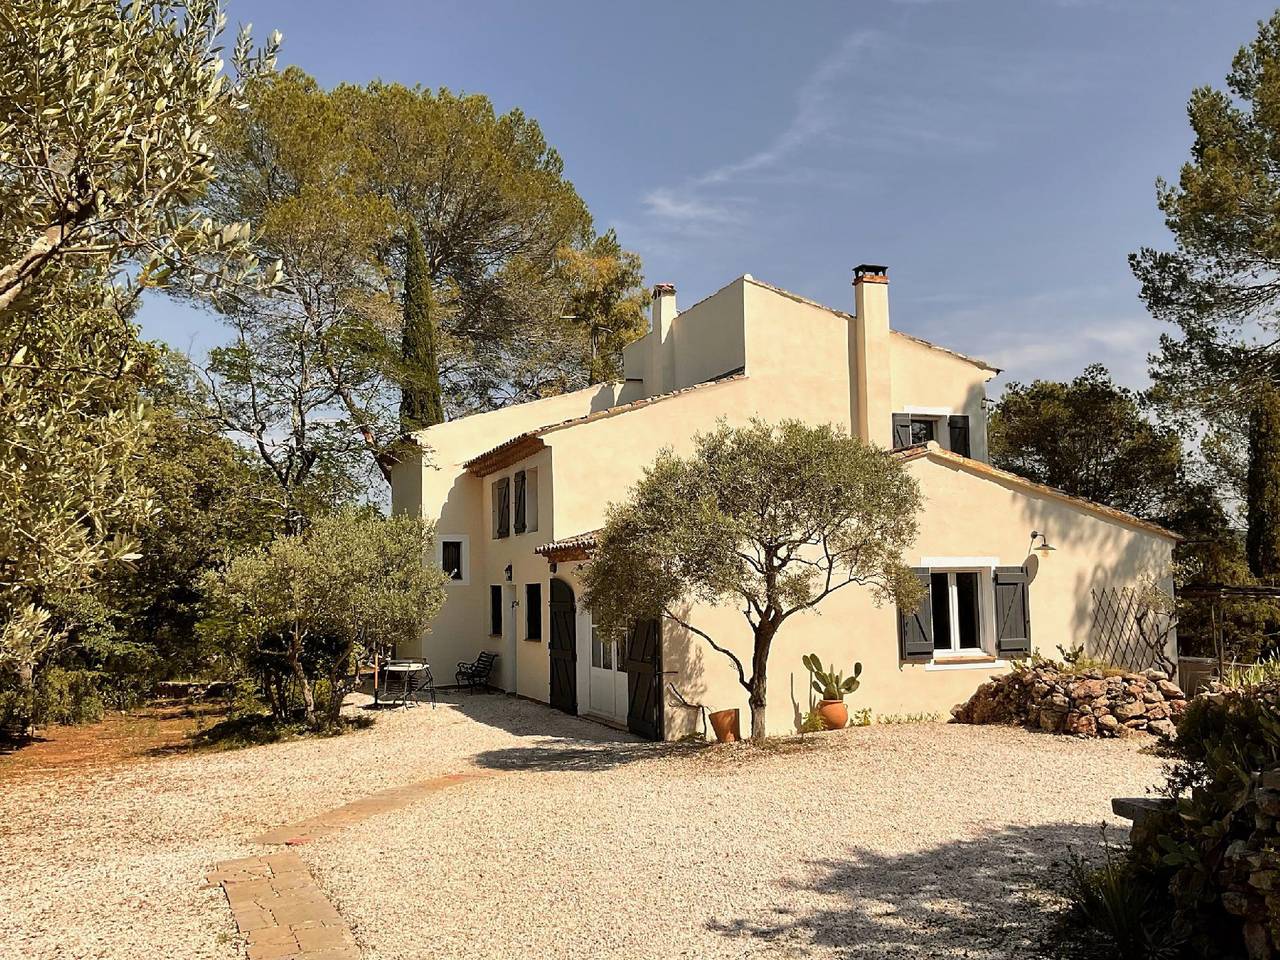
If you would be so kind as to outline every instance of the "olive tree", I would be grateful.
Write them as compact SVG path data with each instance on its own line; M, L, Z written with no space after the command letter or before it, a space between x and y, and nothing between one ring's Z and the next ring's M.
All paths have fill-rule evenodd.
M358 661L376 644L411 643L421 636L443 603L445 575L430 559L433 524L409 515L384 519L369 511L348 510L318 519L302 533L280 537L265 548L237 556L222 572L210 576L208 614L201 629L209 639L222 644L261 679L274 715L284 720L290 711L286 688L291 685L301 702L303 717L309 725L335 726ZM315 680L326 679L329 692L319 724L314 688Z
M696 635L730 660L749 699L752 740L764 739L768 660L773 642L787 619L815 608L836 591L855 585L869 588L877 604L889 600L914 608L922 588L901 556L915 539L922 500L917 484L892 456L828 425L814 427L792 419L773 425L754 419L745 428L724 425L695 438L695 451L686 458L664 450L623 502L610 506L594 557L586 568L584 598L604 630L618 634L639 618L660 617ZM700 605L737 606L753 637L748 659L734 650L732 637L714 636L693 621Z
M0 316L48 269L69 261L113 274L126 262L135 262L137 288L164 285L173 269L212 254L198 275L202 286L236 283L262 271L243 245L250 232L241 224L222 226L190 209L216 175L208 138L228 108L238 105L239 87L224 74L220 43L226 20L218 0L132 0L33 0L0 5L0 210ZM241 78L271 69L279 39L274 33L266 48L254 53L247 30L240 33L232 59ZM276 280L275 267L266 270L267 282Z

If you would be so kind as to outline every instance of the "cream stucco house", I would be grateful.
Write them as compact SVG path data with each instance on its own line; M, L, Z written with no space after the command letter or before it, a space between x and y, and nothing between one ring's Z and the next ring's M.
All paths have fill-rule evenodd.
M849 705L882 713L943 712L1028 651L1084 642L1092 619L1092 588L1127 585L1169 567L1175 535L1136 518L1032 483L987 465L985 385L999 371L985 363L890 329L887 270L866 264L854 272L854 314L833 310L745 275L682 313L673 286L655 286L650 333L625 350L625 380L453 421L419 432L401 447L392 474L393 510L419 513L437 521L437 559L451 575L446 603L419 651L442 678L486 648L498 652L498 683L508 691L658 738L674 739L699 729L700 712L682 702L749 711L728 659L669 624L639 624L624 655L596 637L589 608L575 602L580 575L609 502L621 497L663 446L688 453L694 433L755 417L833 423L895 453L920 483L926 502L917 543L907 559L930 585L929 600L916 612L874 606L868 593L854 586L828 597L816 614L795 617L777 636L771 657L767 721L771 732L791 731L809 706L808 679L800 658L809 651L845 667L856 659L864 663L863 684ZM695 622L745 653L751 636L738 610L710 608L693 612ZM1033 550L1032 531L1048 535L1053 552Z

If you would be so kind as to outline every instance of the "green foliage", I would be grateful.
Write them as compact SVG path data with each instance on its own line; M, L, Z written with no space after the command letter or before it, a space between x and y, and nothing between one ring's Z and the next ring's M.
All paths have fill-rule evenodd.
M803 735L812 733L823 732L827 729L825 720L816 708L812 708L805 713L798 731Z
M131 318L141 290L167 284L176 270L192 290L269 287L279 280L277 268L262 269L245 248L249 230L191 214L190 207L214 179L208 139L239 100L240 88L223 74L218 45L224 22L216 0L122 4L109 0L7 4L0 16L0 235L0 688L16 691L7 701L27 711L28 730L40 675L72 640L73 624L57 613L55 604L140 556L135 531L154 509L137 465L151 428L149 405L141 392L153 373L155 352L139 344ZM233 59L242 78L269 69L275 42L255 56L243 34Z
M940 722L942 718L941 714L934 712L917 712L901 714L894 713L888 714L881 714L876 717L876 723L883 725L897 725Z
M121 4L115 0L40 0L6 5L0 19L0 210L0 315L47 270L74 260L76 268L105 276L115 275L125 261L138 263L137 286L163 286L175 267L208 258L196 279L221 285L242 283L257 271L257 262L244 254L245 227L212 224L188 208L216 177L208 141L224 112L238 103L239 89L223 72L219 44L225 21L218 0ZM233 59L240 77L270 70L279 40L274 34L264 52L252 53L247 33L240 34ZM278 278L274 267L256 280L271 285Z
M852 584L868 587L876 601L896 600L907 607L919 601L919 582L902 560L902 552L914 541L921 500L918 486L895 459L829 426L814 427L789 419L774 426L755 419L743 427L720 426L695 438L695 451L687 458L664 450L623 502L611 506L593 558L586 568L584 598L606 632L622 632L636 618L665 617L690 630L731 661L752 707L752 739L763 739L768 656L776 632L792 615L815 609L829 594ZM743 611L753 637L750 673L724 637L719 641L688 620L688 610L697 604L728 605Z
M441 394L436 323L433 315L431 286L422 239L416 225L411 222L407 232L404 277L403 326L403 359L402 388L400 415L402 430L412 431L443 422L445 418Z
M842 700L860 687L860 677L862 670L862 662L855 662L852 673L849 677L845 678L841 672L836 672L834 663L829 671L824 668L821 661L816 654L803 655L802 661L807 670L811 673L811 687L823 700Z
M1155 813L1134 828L1127 858L1115 869L1124 879L1131 905L1158 902L1165 917L1157 926L1170 932L1177 958L1244 955L1243 920L1226 909L1229 882L1242 885L1230 888L1236 898L1271 896L1266 873L1256 867L1280 848L1276 817L1260 812L1258 778L1262 772L1280 770L1280 682L1266 669L1251 677L1240 677L1236 686L1192 699L1177 726L1177 737L1162 747L1169 760L1165 793L1174 806L1165 813ZM1117 939L1121 933L1108 929L1109 916L1094 909L1087 918ZM1262 885L1247 892L1255 880ZM1127 922L1125 930L1137 929Z
M641 260L636 254L623 250L614 230L610 230L580 247L564 247L559 254L558 272L566 289L567 301L565 315L572 318L575 332L581 335L581 346L570 351L561 388L568 390L587 384L619 379L622 375L622 348L646 334L648 321L646 309L650 301L649 291L644 287Z
M1228 665L1221 679L1222 685L1228 689L1239 690L1262 687L1275 683L1280 683L1280 655L1274 655L1253 663Z
M1248 419L1256 387L1277 380L1275 347L1280 281L1269 268L1280 256L1280 175L1273 161L1280 143L1280 120L1274 107L1280 92L1280 15L1279 10L1259 25L1257 37L1237 52L1223 89L1206 86L1193 90L1187 108L1194 141L1176 184L1157 181L1158 204L1173 235L1173 250L1143 249L1130 257L1131 267L1142 285L1142 295L1154 317L1169 322L1175 330L1164 336L1152 371L1158 400L1167 416L1208 430L1202 450L1219 478L1238 496L1244 489L1246 432L1240 428Z
M298 698L302 718L310 727L338 726L342 703L353 684L356 666L376 649L416 643L443 602L445 575L427 559L432 537L432 524L406 515L383 519L370 513L349 510L318 519L302 533L278 538L263 549L241 554L222 571L209 577L209 614L201 625L202 632L250 675L258 676L274 717L283 723L293 719L293 698Z
M1181 444L1176 431L1153 423L1144 415L1139 395L1114 383L1105 367L1094 363L1069 383L1042 381L1009 384L989 419L990 462L1040 483L1147 518L1167 517L1177 498L1182 462Z
M1122 851L1107 842L1104 834L1104 859L1098 866L1072 852L1068 861L1066 895L1070 906L1063 918L1061 933L1068 939L1079 939L1082 930L1101 935L1104 942L1086 955L1126 960L1163 960L1177 958L1181 940L1173 931L1173 919L1167 898L1144 882Z
M1248 466L1246 484L1246 514L1247 524L1246 549L1250 570L1256 577L1271 580L1280 575L1280 391L1269 381L1258 386L1249 425Z
M851 713L850 718L850 726L860 727L861 726L870 726L873 722L873 711L869 708L862 708Z

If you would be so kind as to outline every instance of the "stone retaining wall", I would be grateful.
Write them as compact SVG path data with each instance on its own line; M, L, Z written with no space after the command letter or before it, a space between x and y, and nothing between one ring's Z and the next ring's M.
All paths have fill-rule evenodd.
M983 684L968 701L953 708L952 714L957 722L981 724L1022 724L1050 732L1092 737L1112 737L1139 730L1159 735L1173 735L1176 721L1186 707L1186 698L1181 689L1160 670L1109 675L1098 669L1077 674L1066 672L1047 662L1022 667Z

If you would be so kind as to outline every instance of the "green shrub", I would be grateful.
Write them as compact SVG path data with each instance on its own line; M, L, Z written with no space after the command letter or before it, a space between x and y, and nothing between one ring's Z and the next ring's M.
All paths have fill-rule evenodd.
M1123 850L1108 843L1104 834L1104 859L1099 866L1072 852L1068 862L1067 896L1071 905L1062 920L1062 933L1066 939L1080 940L1082 932L1100 935L1101 942L1092 944L1091 956L1109 955L1117 960L1163 960L1176 958L1181 947L1180 939L1174 932L1172 911L1167 898L1141 877Z
M35 697L32 716L36 725L93 723L102 718L105 708L98 690L99 675L95 671L52 667L41 673L36 683Z
M1164 792L1171 806L1135 825L1122 873L1135 903L1144 904L1152 897L1168 912L1168 928L1182 933L1171 957L1244 957L1247 932L1255 947L1269 938L1272 950L1280 944L1280 892L1271 889L1280 864L1280 819L1276 815L1274 792L1265 785L1280 769L1280 680L1269 679L1232 688L1218 687L1191 700L1177 727L1178 737L1161 748L1171 761ZM1121 936L1128 937L1099 902L1096 888L1076 883L1070 893L1074 911L1123 951Z

